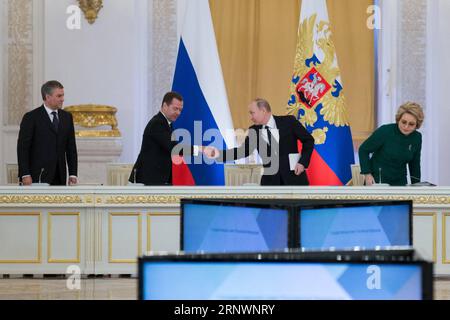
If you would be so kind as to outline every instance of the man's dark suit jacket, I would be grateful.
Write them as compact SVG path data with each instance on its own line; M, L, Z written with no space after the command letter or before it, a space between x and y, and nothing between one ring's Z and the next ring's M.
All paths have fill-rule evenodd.
M272 136L272 144L271 153L275 153L277 148L277 154L271 154L272 157L277 157L279 162L278 171L274 174L268 174L270 171L271 161L266 150L259 150L268 148L267 144L262 136L263 129L263 125L254 125L249 128L249 133L244 142L240 147L220 152L224 161L248 157L256 148L263 161L264 173L261 180L261 185L310 185L305 172L298 176L290 170L289 161L289 154L294 153L298 153L298 140L302 141L302 148L301 157L298 162L306 168L308 168L314 147L314 139L309 133L294 116L274 116L279 135L278 149L276 141ZM256 137L256 141L249 141L252 134Z
M67 178L67 166L69 171L69 175L77 176L77 152L73 119L70 113L63 110L58 110L59 126L57 131L56 131L44 106L41 106L25 114L21 122L17 146L17 151L19 171L19 179L27 175L31 175L33 182L39 182L39 177L41 174L41 182L51 184L55 176L56 168L59 167L59 176L65 186Z
M142 183L146 185L163 185L172 183L172 162L171 155L172 149L179 143L171 140L172 129L171 129L167 120L161 112L158 112L148 123L144 131L141 149L139 155L129 178L130 182Z

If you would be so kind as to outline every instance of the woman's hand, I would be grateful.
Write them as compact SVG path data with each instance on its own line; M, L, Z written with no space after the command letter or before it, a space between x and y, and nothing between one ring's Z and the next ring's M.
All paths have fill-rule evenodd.
M365 184L366 186L370 186L374 184L375 183L374 176L373 178L372 174L366 174L365 176L364 174L364 178Z

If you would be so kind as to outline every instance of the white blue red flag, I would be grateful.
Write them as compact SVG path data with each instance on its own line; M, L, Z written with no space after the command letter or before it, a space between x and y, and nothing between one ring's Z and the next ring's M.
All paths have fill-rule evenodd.
M188 0L186 4L180 39L172 90L181 94L184 99L184 108L179 118L173 123L174 129L186 129L192 137L191 143L197 145L214 145L220 149L234 147L234 139L231 135L234 129L225 87L208 0ZM225 185L224 164L199 161L192 158L187 160L188 164L174 165L173 170L173 185ZM208 132L219 132L220 137L213 140Z
M302 2L295 62L288 105L288 113L295 115L313 136L315 140L315 149L307 172L310 185L325 185L338 186L348 184L351 180L351 166L354 162L354 153L351 132L345 102L343 86L338 65L335 47L331 38L331 29L325 0L303 0Z

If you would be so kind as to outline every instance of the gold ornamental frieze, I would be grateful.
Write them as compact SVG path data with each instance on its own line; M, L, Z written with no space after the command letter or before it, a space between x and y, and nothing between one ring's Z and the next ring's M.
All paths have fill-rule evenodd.
M78 196L63 196L41 195L0 195L0 204L79 204L83 203L82 197Z
M86 204L91 206L126 205L158 204L179 205L180 199L184 198L189 199L293 199L316 200L412 200L415 205L450 205L450 195L338 195L316 194L272 195L213 195L209 194L183 195L103 195L85 195L81 196L75 195L11 195L0 195L0 205L9 204L32 204L41 205L45 204L62 205Z
M318 200L398 200L396 201L405 200L412 200L416 204L439 205L446 205L450 204L450 196L430 195L419 195L415 196L413 195L409 196L403 195L294 195L293 198L295 199Z
M154 203L163 204L175 204L180 202L180 196L156 196L154 195L150 196L146 196L140 195L142 196L112 196L108 197L105 201L106 204L128 204L126 205L135 204L156 204Z
M227 195L188 195L174 196L158 195L146 196L142 195L134 196L110 196L105 200L105 204L120 204L124 205L143 204L179 204L181 199L274 199L276 198L281 199L287 197L281 196L276 196L270 195L266 196L254 195L235 195L231 196Z

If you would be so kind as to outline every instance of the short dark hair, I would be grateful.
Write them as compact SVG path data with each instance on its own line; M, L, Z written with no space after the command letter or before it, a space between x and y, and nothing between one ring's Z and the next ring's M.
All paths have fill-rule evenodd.
M264 108L267 112L271 112L271 107L268 101L264 99L260 98L256 98L254 101L259 109L260 109Z
M165 102L168 105L170 105L174 98L180 101L183 101L183 97L178 93L173 91L170 92L167 92L164 96L161 106L161 109Z
M51 95L52 94L54 89L58 88L60 89L64 89L63 85L59 82L55 80L52 80L47 82L42 85L41 90L42 99L45 100L47 95Z

